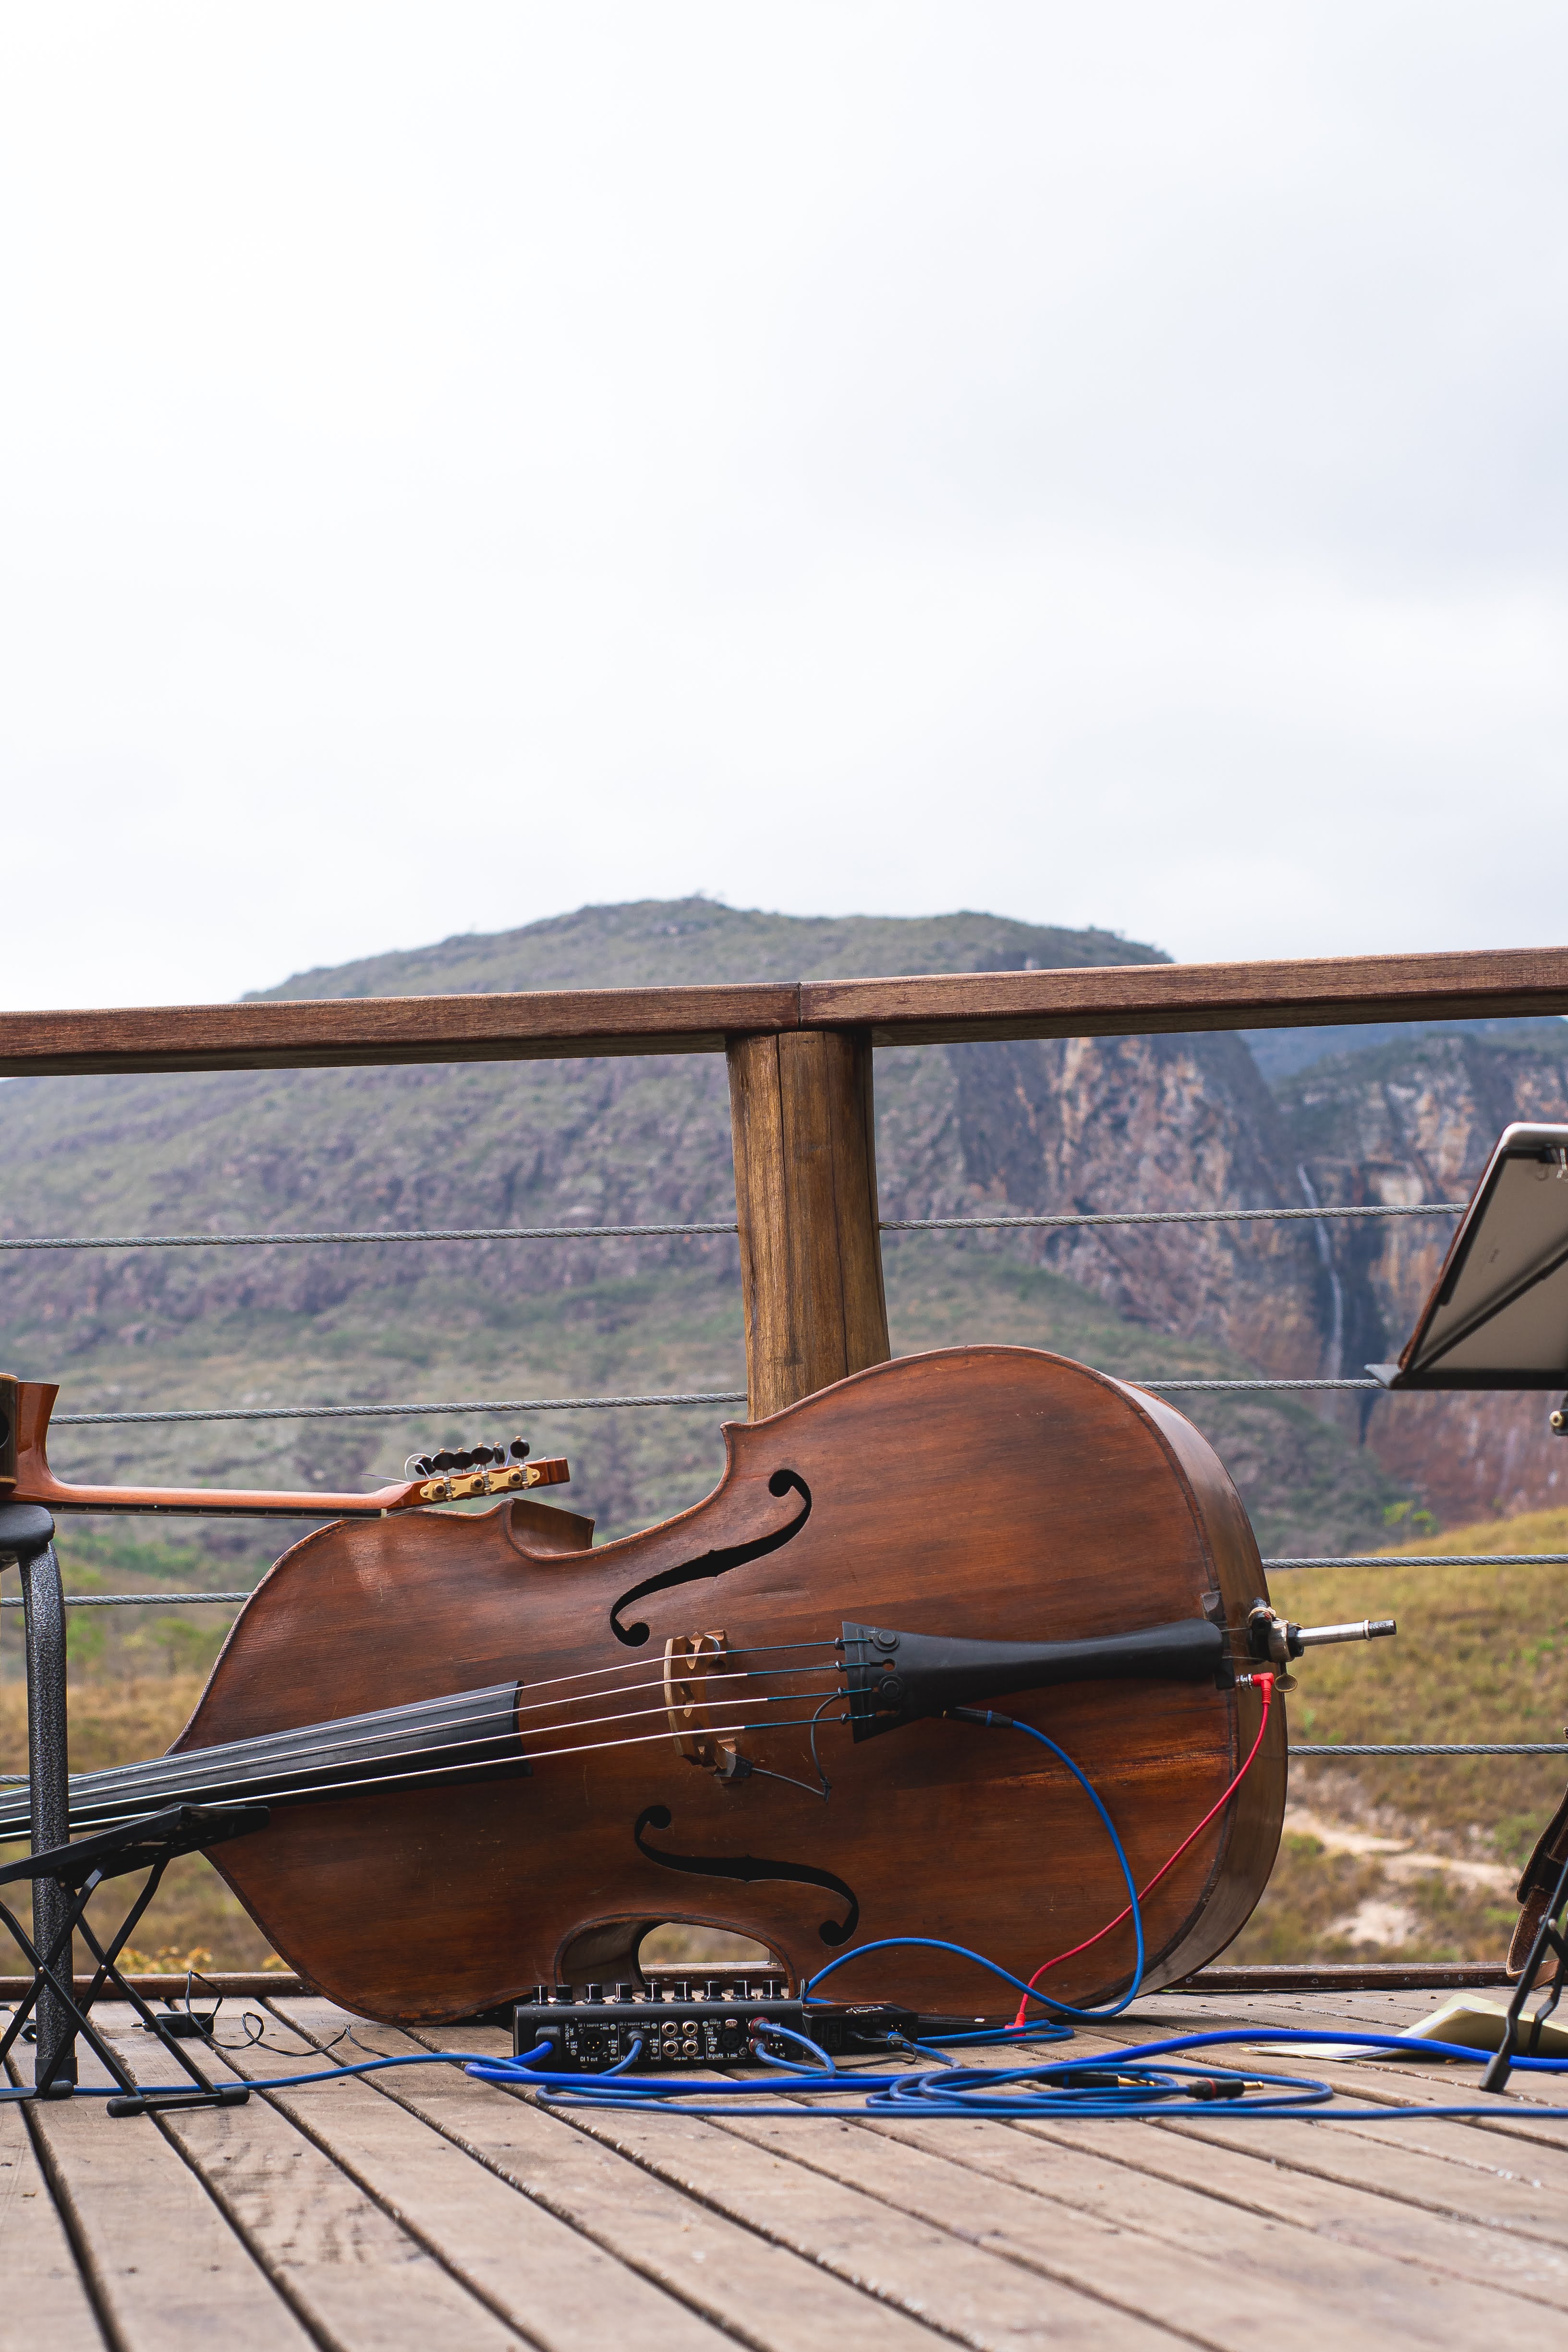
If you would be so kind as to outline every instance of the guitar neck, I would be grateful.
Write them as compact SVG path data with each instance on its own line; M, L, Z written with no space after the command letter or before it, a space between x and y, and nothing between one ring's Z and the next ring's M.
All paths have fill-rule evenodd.
M58 1386L0 1376L0 1501L37 1504L54 1512L125 1513L291 1518L372 1517L422 1507L510 1494L570 1481L569 1465L559 1457L425 1476L364 1492L252 1490L81 1485L60 1480L47 1463L47 1434Z

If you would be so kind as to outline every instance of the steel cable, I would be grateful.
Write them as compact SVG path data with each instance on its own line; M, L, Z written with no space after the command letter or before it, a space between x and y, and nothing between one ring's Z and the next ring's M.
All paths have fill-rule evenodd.
M124 1249L335 1245L426 1243L484 1243L542 1240L592 1240L725 1236L738 1233L737 1219L669 1223L449 1229L376 1228L86 1236L0 1236L0 1252ZM1073 1212L880 1220L879 1230L889 1232L1029 1229L1384 1217L1461 1213L1465 1202L1423 1203L1109 1213Z

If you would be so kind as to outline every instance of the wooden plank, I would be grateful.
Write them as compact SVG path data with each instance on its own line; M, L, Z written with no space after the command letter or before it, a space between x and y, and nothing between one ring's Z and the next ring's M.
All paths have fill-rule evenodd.
M1246 2261L1258 2220L1308 2231L1331 2242L1559 2309L1568 2298L1568 2228L1557 2193L1506 2177L1500 2168L1460 2167L1394 2144L1359 2143L1328 2125L1201 2120L1133 2131L1122 2124L1024 2123L1020 2125L871 2126L957 2160L984 2175L1115 2219L1135 2211L1139 2228L1190 2247L1202 2242L1183 2201L1194 2191L1249 2217L1237 2225L1211 2213L1205 2225ZM1342 2258L1313 2251L1295 2266L1311 2268L1315 2294L1355 2282L1336 2277ZM1084 2033L1078 2043L1086 2057L1116 2045ZM1424 2282L1417 2281L1411 2317L1426 2338L1419 2308ZM1403 2309L1407 2293L1394 2277L1394 2303Z
M1144 2137L1136 2157L1122 2159L1143 2168L1214 2186L1223 2176L1206 2156L1196 2163L1186 2147L1167 2156L1156 2144L1165 2137L1237 2154L1268 2176L1260 2187L1255 2174L1228 2176L1258 2210L1271 2210L1274 2193L1288 2201L1290 2217L1301 2218L1315 2195L1304 2182L1363 2191L1398 2211L1397 2224L1413 2253L1431 2244L1437 2268L1458 2267L1464 2275L1508 2284L1506 2273L1517 2258L1505 2241L1517 2235L1559 2251L1554 2298L1565 2301L1562 2255L1568 2252L1568 2150L1541 2148L1521 2164L1463 2124L1432 2121L1417 2137L1407 2126L1323 2123L1305 2131L1296 2123L1224 2124L1205 2119L1169 2124ZM1457 2250L1449 2239L1453 2227L1480 2231L1483 2245ZM1360 2200L1350 2210L1352 2230L1365 2218ZM1077 2145L1077 2135L1063 2136L1063 2144Z
M32 2105L30 2120L51 2189L69 2231L116 2352L205 2352L219 2341L225 2352L308 2352L312 2341L175 2146L148 2119L110 2119L100 2100L77 2099ZM102 2084L109 2078L89 2053L81 2053L81 2082Z
M731 1043L729 1066L751 1418L760 1418L890 1356L879 1227L869 1043L862 1034L814 1032L744 1037Z
M10 2104L0 2108L0 2271L5 2288L0 2298L0 2352L35 2352L41 2343L51 2352L101 2352L104 2341L61 2217L37 2159L20 2107Z
M930 2329L987 2352L1047 2352L1047 2347L1094 2347L1096 2352L1170 2352L1171 2334L1097 2294L1048 2285L987 2251L826 2177L793 2139L777 2151L751 2147L725 2127L691 2117L545 2114L523 2096L504 2094L515 2112L509 2135L527 2149L525 2163L550 2162L541 2133L574 2139L583 2150L573 2192L581 2196L584 2179L631 2177L656 2203L606 2222L636 2233L656 2216L661 2224L646 2259L668 2261L672 2242L665 2215L702 2213L746 2251L727 2263L716 2288L716 2308L742 2339L775 2352L815 2352L834 2336L856 2347L930 2345ZM443 2029L445 2046L500 2051L509 2046L502 2035L478 2029ZM804 2123L787 2127L813 2139L854 2126ZM393 2095L411 2096L405 2078ZM413 2096L430 2097L422 2082Z
M281 2097L276 2104L254 2098L243 2107L172 2112L153 2126L104 2119L103 2131L140 2135L156 2127L172 2142L314 2337L342 2352L427 2352L431 2345L460 2345L468 2352L513 2352L525 2339L455 2276L337 2158L332 2146L334 2114L344 2104L363 2103L379 2115L385 2103L342 2083L300 2095L308 2115ZM140 2084L179 2087L186 2079L171 2056L137 2027L132 2011L121 2003L95 2012L95 2020ZM423 2141L416 2158L436 2199L454 2165L441 2160L448 2152L416 2126L409 2135ZM299 2056L260 2053L261 2071L298 2072ZM212 2078L223 2079L228 2060L221 2053L200 2053Z
M1403 1020L1472 1018L1568 1012L1568 947L1208 964L1152 964L805 982L801 986L799 1018L802 1026L868 1026L875 1045Z
M926 2125L858 2125L841 2134L813 2129L804 2158L838 2179L1058 2284L1100 2293L1121 2308L1226 2352L1255 2347L1263 2334L1284 2352L1319 2352L1326 2340L1353 2352L1383 2352L1392 2339L1465 2351L1503 2328L1510 2344L1554 2352L1561 2343L1559 2263L1545 2249L1535 2250L1534 2290L1552 2309L1472 2284L1400 2252L1394 2230L1372 2249L1352 2239L1314 2232L1305 2243L1290 2218L1247 2209L1208 2179L1234 2159L1191 2157L1185 2183L1133 2172L1089 2147L1041 2153L1025 2133L1000 2123L945 2120ZM797 2123L727 2126L756 2147L799 2146ZM1299 2294L1280 2296L1281 2279L1310 2279ZM1124 2126L1130 2141L1145 2137L1136 2126Z
M1333 2174L1357 2158L1341 2153L1343 2142L1373 2142L1381 2164L1393 2150L1413 2183L1408 2191L1436 2211L1474 2210L1497 2228L1513 2228L1568 2244L1568 2132L1542 2117L1537 2126L1522 2116L1529 2150L1508 2145L1521 2119L1511 2091L1496 2102L1496 2116L1470 2121L1424 2116L1400 2120L1405 2107L1467 2098L1479 2089L1477 2076L1468 2070L1388 2063L1377 2068L1279 2053L1279 2070L1330 2078L1350 2097L1370 2090L1375 2103L1387 2107L1387 2118L1326 2121L1309 2136L1311 2168ZM1254 2021L1288 2022L1333 2035L1337 2029L1398 2030L1431 2010L1430 1995L1405 1993L1393 1998L1374 1997L1359 2002L1318 2000L1262 2013L1262 2003L1245 2005ZM1549 2111L1556 2086L1551 2078L1515 2076L1513 2083L1528 2092L1539 2084ZM1488 2183L1500 2182L1500 2201L1489 2200ZM1206 2135L1215 2127L1205 2123L1185 2127ZM1234 2013L1228 2021L1246 2023L1247 2016Z
M226 1004L0 1013L0 1076L316 1066L463 1060L551 1058L721 1051L729 1033L793 1029L797 1020L798 987L788 983L258 1002Z
M931 2335L917 2320L865 2296L856 2287L687 2195L546 2109L451 2071L415 2070L376 2078L384 2096L416 2114L490 2171L689 2308L685 2325L696 2327L695 2313L765 2352L816 2352L834 2337L879 2352L929 2352ZM326 2004L289 2003L287 2014L325 2042L343 2014ZM426 2045L389 2028L361 2025L357 2038L390 2053ZM445 2029L440 2046L500 2048L503 2037ZM584 2339L584 2352L599 2352L604 2322Z
M1568 1011L1568 948L1550 948L1205 965L1155 964L822 982L158 1006L0 1013L0 1076L253 1067L323 1066L496 1058L542 1058L720 1051L729 1037L814 1029L868 1031L875 1045L1553 1013Z
M1395 2032L1426 2012L1431 2004L1417 1993L1364 1996L1358 2009L1352 1998L1228 2000L1217 2015L1173 1999L1141 2001L1138 2020L1131 2027L1124 2017L1099 2030L1121 2046L1176 2033L1250 2026L1320 2032L1329 2046L1352 2031ZM1387 2106L1391 2120L1399 2110L1436 2104L1483 2102L1478 2070L1421 2065L1397 2058L1342 2060L1262 2042L1212 2053L1213 2063L1247 2064L1321 2080L1358 2105ZM1507 2094L1497 2096L1494 2112L1454 2126L1468 2132L1521 2138L1554 2149L1568 2148L1568 2077L1514 2074ZM1424 2119L1420 2128L1430 2131L1436 2119Z
M1375 2158L1368 2179L1339 2187L1289 2168L1289 2147L1321 2149L1326 2133L1290 2126L1229 2126L1237 2146L1209 2144L1225 2126L1184 2126L1184 2137L1112 2126L1081 2127L944 2122L929 2126L858 2126L890 2143L879 2164L834 2127L813 2126L800 2159L968 2236L972 2231L1024 2261L1040 2261L1041 2211L997 2191L1016 2189L1068 2210L1050 2218L1046 2264L1055 2275L1064 2244L1094 2277L1104 2261L1082 2224L1088 2215L1118 2233L1115 2276L1132 2305L1211 2342L1245 2342L1261 2329L1307 2352L1325 2339L1378 2347L1391 2340L1467 2346L1483 2326L1501 2326L1528 2344L1555 2345L1565 2276L1559 2226L1549 2220L1552 2244L1507 2243L1496 2234L1510 2209L1510 2183L1496 2169L1474 2216L1450 2199L1427 2209L1377 2176ZM759 2123L736 2136L796 2158L801 2126ZM1171 2304L1191 2256L1206 2257L1228 2273L1222 2294L1198 2267L1186 2311ZM1280 2276L1304 2280L1287 2315L1278 2307ZM1311 2234L1310 2252L1280 2243L1280 2229ZM1246 2145L1246 2129L1265 2132L1279 2144L1256 2153ZM1117 2046L1108 2036L1079 2034L1083 2053ZM954 2187L953 2168L984 2176ZM910 2158L914 2147L931 2161L923 2169ZM1440 2181L1446 2168L1421 2158ZM1163 2252L1136 2242L1156 2238Z
M363 2081L277 2092L268 2102L314 2140L344 2173L489 2306L547 2352L595 2352L609 2338L633 2343L645 2352L716 2352L728 2339L689 2307L595 2243L420 2114L418 2098L384 2095L392 2085ZM242 2078L257 2083L310 2065L367 2054L353 2045L321 2053L351 2021L329 2002L305 2001L279 2012L268 2038L281 2048L228 2052L226 2060ZM468 2100L510 2120L517 2103L457 2074ZM430 2335L429 2343L479 2340ZM356 2038L369 2042L373 2032L359 2024ZM375 2035L413 2049L402 2036ZM300 2030L308 2018L315 2034Z

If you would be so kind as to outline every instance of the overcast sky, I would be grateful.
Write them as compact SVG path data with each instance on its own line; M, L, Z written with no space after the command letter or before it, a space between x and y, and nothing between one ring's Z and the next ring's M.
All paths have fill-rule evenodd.
M0 632L5 1003L38 1004L222 998L311 965L607 900L698 890L795 913L973 908L1119 929L1187 959L1563 940L1568 585L1563 486L1568 18L1560 5L1355 0L708 5L95 5L0 6Z

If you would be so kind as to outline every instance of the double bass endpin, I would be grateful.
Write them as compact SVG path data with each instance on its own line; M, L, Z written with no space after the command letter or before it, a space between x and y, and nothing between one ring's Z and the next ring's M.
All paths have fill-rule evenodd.
M1260 1599L1255 1602L1247 1621L1247 1654L1260 1663L1286 1667L1310 1647L1391 1637L1397 1633L1396 1621L1391 1618L1358 1621L1309 1628L1287 1621Z

